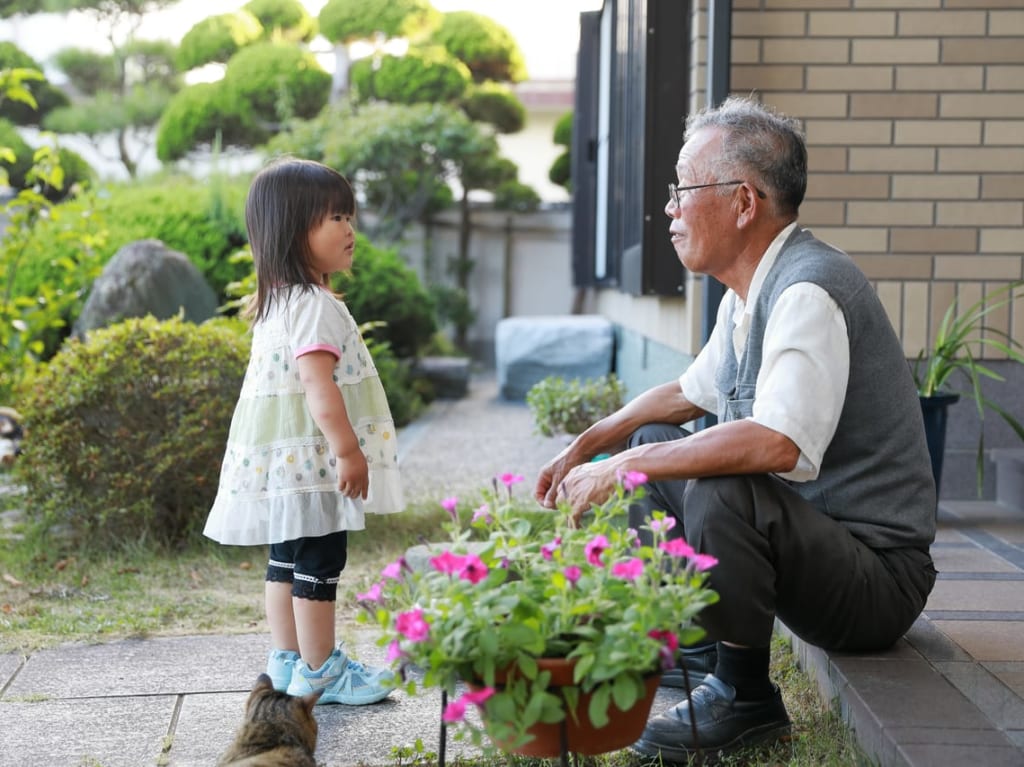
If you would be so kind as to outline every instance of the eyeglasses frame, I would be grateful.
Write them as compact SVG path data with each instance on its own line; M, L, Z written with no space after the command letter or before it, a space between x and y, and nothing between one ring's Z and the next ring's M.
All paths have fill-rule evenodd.
M676 207L681 206L681 193L688 191L706 188L731 185L738 185L748 183L742 180L731 180L733 181L717 182L679 187L675 183L669 182L668 187L670 199L675 202ZM760 199L767 199L766 194L756 186L750 185L754 190Z

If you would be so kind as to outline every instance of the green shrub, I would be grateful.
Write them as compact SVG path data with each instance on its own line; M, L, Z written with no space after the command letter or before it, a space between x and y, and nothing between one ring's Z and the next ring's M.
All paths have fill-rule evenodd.
M367 58L354 62L350 70L351 83L360 100L379 100L402 104L425 103L442 103L460 99L467 89L471 81L469 70L459 61L440 48L413 49L403 56L385 55L377 59Z
M515 39L508 29L486 16L469 11L456 11L444 14L442 22L431 38L431 42L444 46L451 54L466 64L477 82L489 80L519 82L526 79L527 74L524 56Z
M364 331L364 338L382 383L394 423L400 427L406 425L417 417L423 410L426 404L420 392L420 388L411 371L409 361L397 359L387 340L379 340L377 336L387 329L387 323L365 323L360 327L369 329Z
M5 147L11 150L15 158L13 162L6 159L0 159L0 169L6 170L7 178L7 184L16 189L23 189L26 184L26 175L33 164L33 149L23 138L12 123L4 119L0 119L0 147Z
M414 38L435 26L439 22L440 14L434 9L429 0L328 0L319 13L319 26L321 32L327 40L334 42L348 42L373 39L376 33L383 33L386 38L395 37Z
M20 404L30 437L14 469L27 490L26 507L40 511L44 526L65 525L78 542L101 546L143 541L178 544L198 536L215 494L231 416L245 371L249 344L239 322L215 320L196 327L179 319L159 322L151 318L129 320L92 333L86 341L71 341L25 385Z
M331 85L331 76L322 68L313 54L295 45L288 43L263 42L244 47L228 61L222 84L228 97L237 98L246 104L253 115L272 125L292 117L309 118L319 113L328 101Z
M272 39L278 36L289 41L300 42L309 42L316 36L317 24L299 0L251 0L242 8L257 17L263 27L265 37Z
M32 81L25 83L36 102L36 108L22 102L7 98L0 99L0 118L8 120L18 125L37 125L47 113L55 109L67 106L70 102L66 94L60 89L44 79L40 81ZM43 66L13 43L0 40L0 70L11 69L29 69L44 72Z
M625 390L623 385L613 373L598 378L582 381L578 378L569 380L556 376L550 376L538 382L527 392L526 402L533 415L537 429L544 437L559 434L579 434L595 422L622 407Z
M248 104L233 96L229 89L225 89L222 82L194 84L179 91L171 98L157 126L156 153L161 162L172 162L186 156L192 151L204 145L211 145L219 138L222 145L255 145L265 140L270 134L266 128L258 125Z
M213 62L225 63L242 48L260 39L264 32L262 24L254 14L246 10L241 10L234 12L210 16L198 22L183 36L177 51L176 61L180 70L185 71Z
M506 85L493 82L487 82L472 87L463 102L463 109L471 119L493 125L499 132L507 134L519 132L525 124L525 107Z
M537 210L541 201L539 194L530 186L517 180L507 180L498 184L494 191L494 207L499 210L505 210L519 212L531 212Z

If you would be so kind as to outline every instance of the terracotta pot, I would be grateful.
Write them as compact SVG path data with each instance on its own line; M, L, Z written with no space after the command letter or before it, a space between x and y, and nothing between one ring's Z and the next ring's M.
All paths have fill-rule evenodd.
M620 710L612 703L609 713L609 723L601 728L593 727L587 715L591 694L580 692L579 705L575 718L570 712L563 723L537 723L526 731L534 738L527 743L513 748L496 740L495 744L505 752L534 757L551 758L561 756L561 729L566 726L568 752L583 755L596 755L623 749L635 742L642 734L661 679L661 673L645 676L645 694L627 711ZM559 658L541 658L537 661L540 671L551 671L551 687L573 686L573 668L576 661ZM500 672L495 677L499 685L507 675Z

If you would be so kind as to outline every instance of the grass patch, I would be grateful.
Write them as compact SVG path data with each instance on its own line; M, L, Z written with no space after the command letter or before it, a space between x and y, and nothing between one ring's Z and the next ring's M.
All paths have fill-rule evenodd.
M116 550L92 550L43 536L23 524L0 532L0 652L28 653L72 641L91 643L139 637L267 632L263 611L263 579L268 547L228 547L200 540L183 549L170 551L129 543ZM820 705L814 685L798 667L786 641L777 637L772 647L772 673L782 690L793 724L793 741L770 748L751 750L719 763L730 767L846 767L870 764L837 714ZM380 570L416 543L443 540L446 515L435 499L412 505L404 514L367 517L367 529L351 536L348 562L338 594L338 633L355 625L355 596L379 579ZM454 767L547 767L551 761L502 756L447 761ZM394 765L414 766L436 764L437 754L421 749L401 748L391 755ZM584 760L589 767L634 767L626 751Z

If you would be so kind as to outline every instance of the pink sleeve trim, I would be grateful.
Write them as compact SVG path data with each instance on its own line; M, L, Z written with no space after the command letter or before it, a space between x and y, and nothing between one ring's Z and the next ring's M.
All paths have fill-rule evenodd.
M331 353L336 359L341 359L341 352L338 347L328 344L314 344L302 347L295 350L295 355L296 359L311 352L324 351Z

